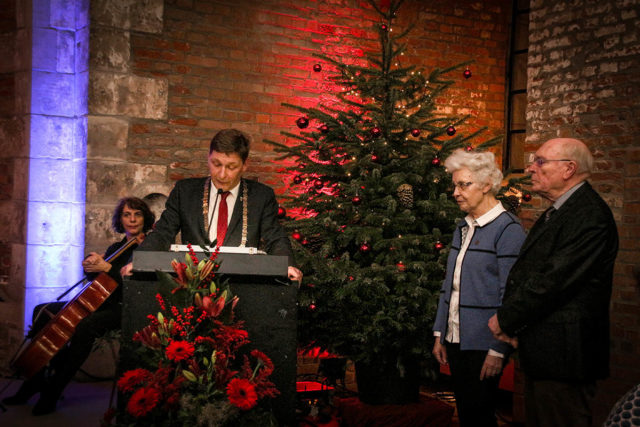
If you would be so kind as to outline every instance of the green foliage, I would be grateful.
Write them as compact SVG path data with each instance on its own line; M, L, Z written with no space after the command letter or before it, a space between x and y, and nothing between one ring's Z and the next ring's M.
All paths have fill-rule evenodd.
M358 361L384 360L390 362L409 357L429 358L433 342L431 331L446 263L447 250L457 219L463 216L449 193L450 178L441 163L453 150L470 145L480 133L447 135L447 127L463 124L467 117L444 117L436 112L436 102L454 82L450 74L465 67L467 63L428 72L412 66L398 67L394 65L405 48L399 41L404 35L388 31L401 1L392 1L388 12L383 12L370 2L381 15L384 25L378 24L380 47L377 56L368 58L369 66L349 65L328 56L318 56L337 70L330 78L342 90L336 94L342 105L341 109L320 105L316 108L304 108L289 104L283 104L300 112L315 126L326 125L324 130L306 130L298 134L282 132L291 142L286 144L268 140L282 156L295 162L287 171L301 179L300 193L292 195L286 207L297 209L297 219L285 222L287 230L300 232L302 239L292 242L305 277L299 294L300 344L318 345ZM494 145L497 141L491 140L482 145Z

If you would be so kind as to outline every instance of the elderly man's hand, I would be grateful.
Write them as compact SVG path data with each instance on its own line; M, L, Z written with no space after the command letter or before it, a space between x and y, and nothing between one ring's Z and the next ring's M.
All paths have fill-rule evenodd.
M510 337L503 332L499 324L498 320L497 315L493 315L488 322L488 326L491 331L496 339L503 341L509 344L515 348L519 347L518 346L518 341L517 337Z

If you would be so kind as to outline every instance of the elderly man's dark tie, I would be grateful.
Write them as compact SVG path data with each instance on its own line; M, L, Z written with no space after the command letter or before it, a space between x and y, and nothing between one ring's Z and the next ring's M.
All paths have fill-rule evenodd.
M545 223L549 221L551 217L556 211L556 210L552 205L551 207L547 209L544 213L544 221Z

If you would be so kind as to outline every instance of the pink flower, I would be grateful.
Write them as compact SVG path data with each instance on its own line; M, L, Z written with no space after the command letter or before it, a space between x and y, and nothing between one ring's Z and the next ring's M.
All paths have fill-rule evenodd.
M185 271L186 271L187 267L188 266L184 263L180 263L176 260L172 260L171 264L173 268L177 275L176 282L182 286L182 287L186 286L188 282Z
M202 305L203 309L207 312L209 316L213 317L217 317L221 313L224 308L225 304L225 298L222 294L218 299L214 301L210 296L206 296L202 298Z

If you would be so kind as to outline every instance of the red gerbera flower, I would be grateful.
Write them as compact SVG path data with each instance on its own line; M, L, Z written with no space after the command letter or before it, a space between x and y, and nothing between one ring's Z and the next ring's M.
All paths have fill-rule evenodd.
M150 387L148 388L139 388L131 397L127 405L127 411L132 415L136 417L141 417L145 415L155 408L161 396L160 392L156 388Z
M169 345L166 350L166 354L169 359L176 362L190 358L194 353L194 347L191 343L184 341L172 341Z
M254 386L246 379L233 378L227 385L227 393L230 403L243 410L248 410L256 405L258 397Z
M119 389L124 392L128 392L133 390L137 386L143 383L151 378L152 376L151 372L145 369L133 369L135 370L130 370L124 373L122 377L119 379L117 384Z

